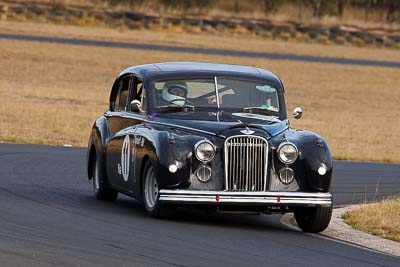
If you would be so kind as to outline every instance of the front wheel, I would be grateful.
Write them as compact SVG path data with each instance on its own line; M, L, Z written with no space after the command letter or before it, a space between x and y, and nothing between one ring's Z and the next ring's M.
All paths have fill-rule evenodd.
M143 173L142 181L143 203L146 211L149 215L153 217L168 218L173 216L175 212L175 208L172 206L167 206L159 202L159 188L157 180L157 175L156 170L150 160L148 160L145 165Z
M324 231L328 226L330 222L332 214L332 206L327 207L299 207L295 208L294 213L295 218L298 225L304 232L314 233L318 233Z
M117 199L118 193L116 190L109 188L105 180L103 175L101 166L99 161L97 157L94 157L92 164L92 178L91 178L93 189L93 193L96 199L101 200L110 201L114 201Z

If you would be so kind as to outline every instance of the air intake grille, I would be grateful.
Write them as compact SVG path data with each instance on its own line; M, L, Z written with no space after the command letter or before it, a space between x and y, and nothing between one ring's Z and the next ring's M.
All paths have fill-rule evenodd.
M267 178L268 144L265 138L255 136L239 135L241 136L233 136L228 138L225 142L225 170L226 190L231 191L266 191Z

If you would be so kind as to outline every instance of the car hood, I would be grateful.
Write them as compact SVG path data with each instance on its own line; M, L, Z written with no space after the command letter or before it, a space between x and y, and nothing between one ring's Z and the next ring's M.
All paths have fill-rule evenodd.
M175 126L179 128L190 130L222 136L230 136L234 129L244 129L249 128L261 133L266 137L272 137L282 132L288 128L289 124L287 119L281 121L278 117L259 114L238 112L215 112L198 111L194 112L185 112L162 114L157 114L156 116L152 116L150 122L152 122L169 126Z

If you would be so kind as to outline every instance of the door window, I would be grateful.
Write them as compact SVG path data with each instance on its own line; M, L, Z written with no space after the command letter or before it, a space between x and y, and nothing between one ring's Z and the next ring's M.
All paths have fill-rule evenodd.
M131 77L125 77L120 80L116 86L117 87L116 89L114 101L113 110L118 111L125 111L128 105L129 93L129 89L131 81Z
M131 102L132 100L136 100L140 101L142 108L143 111L147 110L146 109L146 103L144 95L143 85L142 81L137 78L134 78L134 83L132 87L131 94Z

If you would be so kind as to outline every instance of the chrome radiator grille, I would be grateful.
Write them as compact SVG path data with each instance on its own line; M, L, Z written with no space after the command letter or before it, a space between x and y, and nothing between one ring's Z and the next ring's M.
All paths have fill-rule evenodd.
M266 139L256 136L241 135L239 136L233 136L228 138L225 142L225 174L226 190L231 191L265 191L267 182L268 143Z

